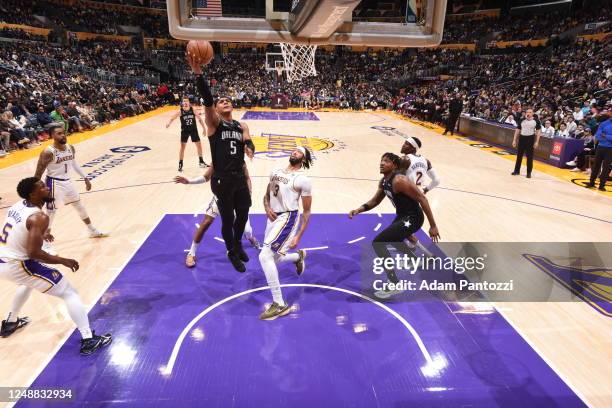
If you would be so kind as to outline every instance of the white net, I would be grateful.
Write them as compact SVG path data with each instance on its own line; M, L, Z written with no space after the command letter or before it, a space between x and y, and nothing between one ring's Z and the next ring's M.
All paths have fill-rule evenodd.
M285 65L285 69L287 74L287 81L289 82L298 81L306 77L317 75L315 64L315 55L317 47L316 45L307 45L297 44L281 43L281 49Z

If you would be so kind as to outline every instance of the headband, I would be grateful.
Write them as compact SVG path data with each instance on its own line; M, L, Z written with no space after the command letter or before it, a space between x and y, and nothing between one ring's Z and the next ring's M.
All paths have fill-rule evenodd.
M417 149L418 151L419 147L416 141L412 137L408 137L404 139L407 141L405 142L407 142L415 148L416 151Z
M306 149L302 146L298 146L296 149L300 151L300 153L301 151L303 155L306 156Z

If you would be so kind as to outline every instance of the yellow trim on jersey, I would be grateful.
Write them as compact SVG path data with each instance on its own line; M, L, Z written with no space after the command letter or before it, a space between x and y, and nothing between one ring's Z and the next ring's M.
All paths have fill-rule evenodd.
M280 235L288 223L290 218L291 212L286 212L283 214L281 214L281 216L285 214L287 214L287 218L283 226L278 231L277 235L271 240L267 242L270 243L271 243L275 241ZM264 244L266 244L265 241Z
M20 264L25 272L30 276L36 278L40 279L50 284L50 287L42 292L42 293L46 293L49 290L54 287L55 284L47 279L41 276L35 275L30 271L29 271L25 265L24 261L20 261Z
M278 249L277 253L282 255L286 255L286 251L282 251L291 236L291 231L290 231L283 243L279 246L279 251ZM292 229L296 229L297 230L299 226L301 214L298 213L297 216L296 221Z

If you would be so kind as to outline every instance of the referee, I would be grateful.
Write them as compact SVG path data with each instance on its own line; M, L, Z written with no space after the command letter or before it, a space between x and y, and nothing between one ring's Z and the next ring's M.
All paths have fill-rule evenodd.
M447 119L446 127L443 135L445 135L450 131L452 136L453 135L456 127L457 121L463 109L463 102L460 98L460 94L456 94L454 98L449 102L449 115Z
M531 178L533 163L534 148L538 147L539 141L541 134L540 130L541 126L540 121L535 117L532 109L527 109L525 116L520 118L518 122L518 127L515 131L512 146L513 148L517 148L518 143L517 156L514 171L510 174L515 175L519 175L523 157L526 153L527 159L527 178Z
M233 120L232 115L233 107L229 98L222 97L214 101L209 87L202 74L201 62L193 56L189 56L189 63L196 77L196 86L200 95L203 99L205 111L206 134L210 143L213 171L210 182L212 191L217 198L218 207L222 222L222 236L226 246L228 258L237 272L245 272L246 268L243 262L248 262L249 258L243 249L241 241L245 228L251 204L251 198L244 169L245 165L244 157L245 152L251 159L256 151L246 123Z
M604 191L609 174L612 167L612 120L608 115L608 118L600 124L595 136L597 143L595 158L595 162L591 172L590 180L587 186L590 188L595 187L595 181L601 170L599 190Z

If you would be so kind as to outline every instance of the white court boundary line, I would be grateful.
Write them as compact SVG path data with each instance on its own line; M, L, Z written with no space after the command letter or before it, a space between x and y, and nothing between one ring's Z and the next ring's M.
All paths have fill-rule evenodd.
M145 242L147 241L150 236L167 214L162 214L157 221L144 237L121 267L117 268L109 268L109 270L116 270L116 272L109 281L107 285L102 288L94 298L93 302L86 306L88 316L91 310L99 301L102 296L125 268ZM75 322L71 322L72 326L62 338L53 350L49 353L48 358L44 361L30 378L23 386L29 388L56 355L60 349L65 344L76 328ZM7 408L13 408L21 399L14 402L8 403Z
M428 365L434 367L435 363L417 331L397 312L382 303L356 292L347 289L324 285L314 284L283 284L279 287L311 287L341 292L356 296L362 299L373 303L389 313L403 324L408 330L416 342ZM190 321L183 330L176 341L171 354L166 365L159 371L164 375L171 375L183 342L188 333L196 323L213 310L225 303L247 294L270 289L269 285L244 291L227 297L208 307Z

